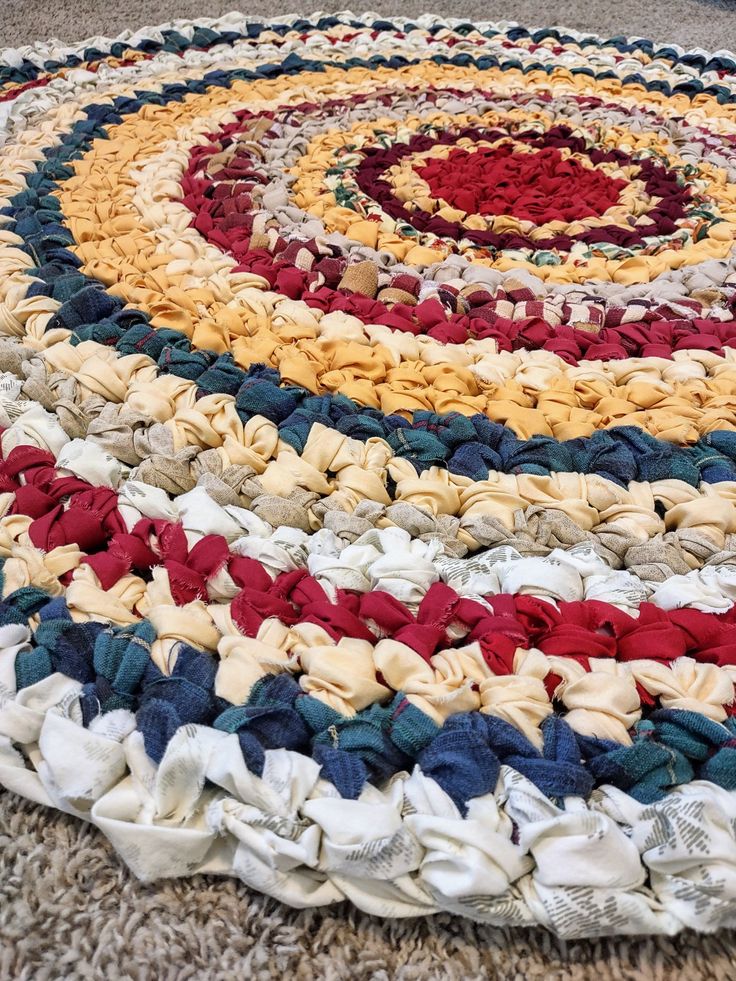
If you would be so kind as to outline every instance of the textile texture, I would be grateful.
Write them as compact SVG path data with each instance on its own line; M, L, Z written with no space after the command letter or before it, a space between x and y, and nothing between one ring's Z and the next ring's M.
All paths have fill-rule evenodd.
M543 928L560 939L722 932L736 924L736 55L558 28L343 12L262 20L237 14L67 44L55 41L0 51L0 783L8 790L95 826L141 883L206 874L229 878L298 910L355 908L383 922L454 915L489 929Z

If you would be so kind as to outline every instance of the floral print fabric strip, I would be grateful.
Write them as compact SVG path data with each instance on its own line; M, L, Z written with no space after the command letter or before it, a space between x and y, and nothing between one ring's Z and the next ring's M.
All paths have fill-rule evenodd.
M222 873L299 908L349 900L383 918L453 912L495 925L542 925L564 937L719 929L736 918L736 56L519 25L338 14L264 22L236 14L64 46L54 41L0 53L0 784L96 824L140 878Z

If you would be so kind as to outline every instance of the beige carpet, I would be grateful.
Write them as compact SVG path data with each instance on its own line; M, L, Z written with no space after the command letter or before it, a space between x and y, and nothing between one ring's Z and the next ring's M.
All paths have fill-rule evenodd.
M705 936L688 933L674 939L625 939L564 943L541 931L511 931L482 927L445 915L433 919L385 922L359 913L346 905L315 912L300 912L251 893L233 881L201 876L188 880L141 885L119 864L106 840L97 830L3 792L0 796L0 978L22 981L49 979L123 979L161 981L188 979L263 981L273 978L330 981L459 981L501 978L505 981L593 981L732 981L736 976L736 933Z

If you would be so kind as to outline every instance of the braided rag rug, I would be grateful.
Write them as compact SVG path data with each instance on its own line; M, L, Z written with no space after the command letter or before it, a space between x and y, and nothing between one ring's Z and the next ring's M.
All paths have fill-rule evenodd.
M0 556L0 783L11 790L94 823L142 880L204 872L229 876L298 908L345 900L383 918L451 911L491 925L542 925L566 938L736 926L736 68L734 56L575 33L425 17L412 21L346 13L263 23L239 14L65 46L55 42L0 52Z

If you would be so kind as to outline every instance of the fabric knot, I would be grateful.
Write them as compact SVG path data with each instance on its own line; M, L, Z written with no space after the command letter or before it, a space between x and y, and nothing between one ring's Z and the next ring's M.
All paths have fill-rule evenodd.
M417 761L424 774L433 778L451 798L463 816L467 815L467 803L473 798L492 792L497 782L500 770L500 763L489 738L489 732L483 717L475 713L461 713L450 717L429 745L419 755Z

